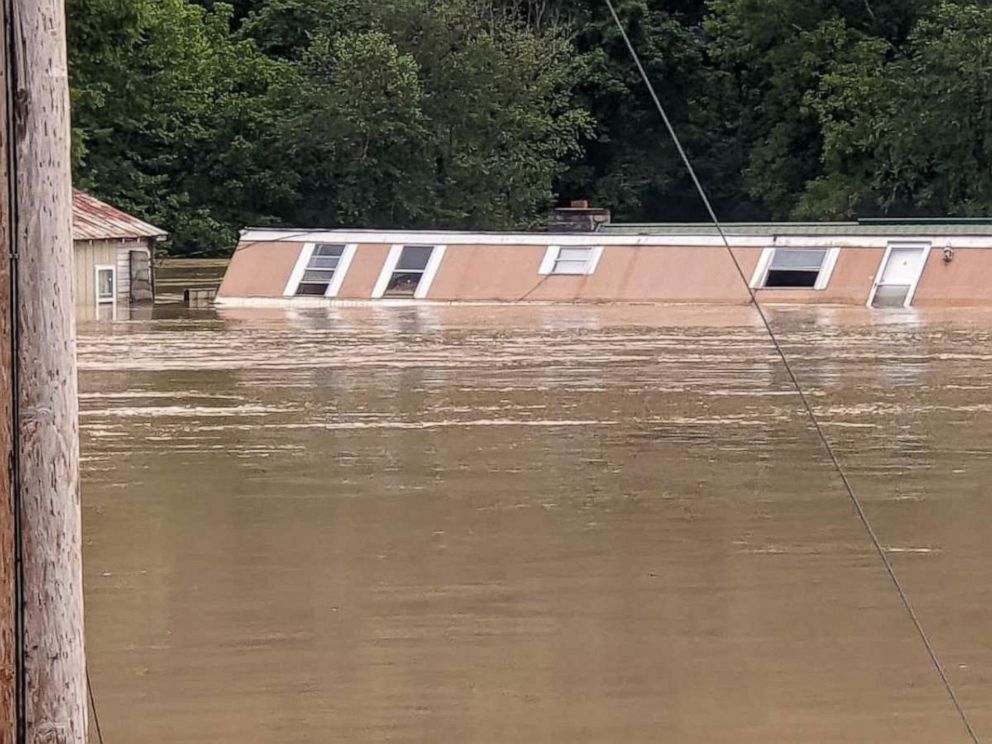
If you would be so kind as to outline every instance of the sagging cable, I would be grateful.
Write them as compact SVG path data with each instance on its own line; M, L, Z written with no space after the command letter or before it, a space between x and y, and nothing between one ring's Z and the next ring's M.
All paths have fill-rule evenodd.
M759 300L732 247L723 227L640 58L611 0L604 0L684 165L723 244L726 249L777 354L780 359L822 446L839 477L865 531L903 605L956 712L973 744L981 744L970 719L960 701L933 644L915 610L906 591L891 562L864 507L825 432Z

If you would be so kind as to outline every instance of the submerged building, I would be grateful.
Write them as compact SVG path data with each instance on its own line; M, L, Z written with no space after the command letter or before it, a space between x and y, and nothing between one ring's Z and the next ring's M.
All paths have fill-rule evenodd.
M75 305L86 307L110 307L152 301L154 297L154 253L156 244L168 238L166 232L81 191L73 190L74 283Z
M831 223L736 223L724 227L736 264L716 229L710 224L610 224L607 213L579 204L557 213L552 232L513 233L347 230L245 230L218 294L218 303L230 305L445 302L559 302L748 303L751 297L740 273L763 303L807 303L893 307L992 304L992 220L866 220Z

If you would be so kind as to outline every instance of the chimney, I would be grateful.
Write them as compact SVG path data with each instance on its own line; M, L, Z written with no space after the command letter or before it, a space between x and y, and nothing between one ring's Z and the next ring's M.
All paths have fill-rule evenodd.
M609 224L611 220L611 212L607 209L590 207L588 200L573 200L568 207L557 208L552 212L549 222L549 231L562 233L577 232L596 232L601 225Z

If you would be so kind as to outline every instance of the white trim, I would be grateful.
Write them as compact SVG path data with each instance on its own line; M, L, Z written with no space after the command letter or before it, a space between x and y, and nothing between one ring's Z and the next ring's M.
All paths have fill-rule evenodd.
M867 307L871 308L873 307L877 291L880 285L882 275L890 257L892 250L892 244L889 244L886 248L878 268L875 274L867 302Z
M907 308L911 307L915 298L918 286L921 280L927 264L932 253L932 243L926 243L923 247L923 255L916 275L907 295L905 306Z
M835 269L840 253L841 248L834 248L828 249L814 288L816 290L823 290L827 289Z
M591 254L587 262L586 271L586 275L591 275L595 273L604 251L604 246L598 245L593 247Z
M335 298L338 294L357 251L357 244L351 243L345 246L334 273L324 297Z
M560 249L560 245L548 245L547 247L538 272L539 275L550 275L553 271Z
M311 258L316 244L311 242L304 245L298 257L297 261L284 289L283 297L294 297Z
M911 307L920 281L930 257L933 246L932 242L894 241L888 244L874 279L867 303L868 308L873 308L877 292L882 283L882 278L893 250L903 248L917 248L923 254L915 277L910 285L903 307L907 308Z
M94 266L94 301L96 308L105 305L113 305L115 308L117 304L118 279L117 281L117 265L112 265L98 264ZM100 284L99 280L101 271L110 271L112 276L112 289L111 296L109 301L101 301L100 294Z
M429 259L414 295L414 299L426 299L432 284L439 269L447 247L446 245L434 245Z
M250 230L242 234L242 242L260 242L381 243L411 245L446 245L450 247L491 246L548 246L550 240L557 246L657 246L725 248L722 240L717 236L695 235L615 235L599 233L553 234L531 233L514 234L500 233L369 231L344 230L338 231L302 231ZM773 239L770 235L728 236L731 247L767 248L771 241L778 247L845 248L851 249L884 248L894 242L914 242L898 235L866 236L854 232L844 235L822 236L778 236ZM927 242L953 248L992 248L992 236L932 236L925 237Z
M775 254L776 247L765 247L762 251L756 266L750 282L751 289L759 289L764 286L767 276L768 270Z
M372 292L371 299L379 299L383 297L392 275L399 260L404 246L401 242L392 245L383 266Z

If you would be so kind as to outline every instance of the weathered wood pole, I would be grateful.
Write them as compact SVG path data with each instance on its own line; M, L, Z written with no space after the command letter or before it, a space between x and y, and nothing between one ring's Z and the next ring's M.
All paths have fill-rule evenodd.
M11 298L12 280L10 261L10 211L7 158L10 131L7 109L8 74L6 62L0 66L0 744L15 744L17 713L16 683L17 667L15 655L16 644L15 595L16 570L14 549L13 448L13 373L12 338L13 319ZM6 34L0 33L0 59L6 61ZM0 29L4 28L4 7L0 2Z
M16 257L14 316L17 420L15 426L22 562L23 727L26 744L85 744L87 720L83 617L78 442L78 413L72 287L70 137L64 0L7 0L8 45L4 51L4 72L12 93L10 167L12 188L9 238Z

